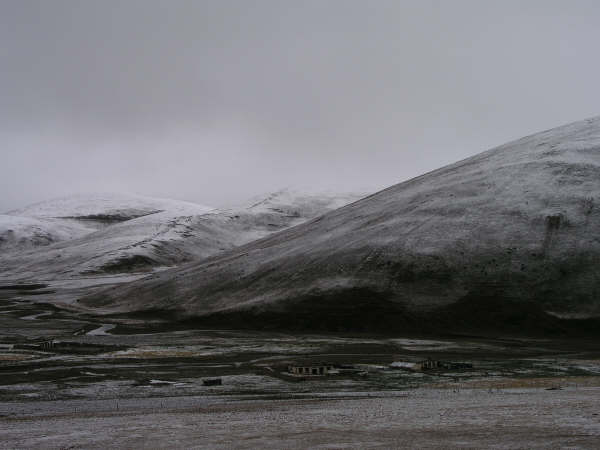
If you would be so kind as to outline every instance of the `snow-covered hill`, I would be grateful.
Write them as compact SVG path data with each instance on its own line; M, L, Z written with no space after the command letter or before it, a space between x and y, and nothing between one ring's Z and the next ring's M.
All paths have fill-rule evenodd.
M176 215L196 215L205 213L214 209L205 206L189 202L169 199L155 198L137 195L112 193L98 193L94 194L81 194L40 202L21 209L11 211L6 214L10 215L40 218L55 218L74 219L91 223L109 224L133 219L139 217L164 211L168 211Z
M313 220L192 265L165 272L82 299L81 304L107 311L163 310L202 323L330 329L415 330L436 328L441 331L502 327L555 327L555 317L546 312L567 316L600 316L600 118L593 118L529 136L399 184Z
M117 216L123 219L105 222L99 229L78 239L67 241L41 249L5 258L0 257L0 277L14 279L50 279L95 274L132 272L163 266L171 266L204 258L302 222L359 198L359 195L303 194L287 190L283 190L252 202L246 207L218 211L183 202L155 201L149 200L128 202L104 202L105 197L98 197L81 202L68 199L28 208L17 212L21 214L85 218L78 221L96 224L100 217ZM125 221L126 214L138 216ZM159 212L151 212L155 209L163 209Z
M14 252L26 250L48 245L59 242L77 238L95 231L73 221L57 219L38 219L29 217L25 217L0 214L0 255L9 252Z
M357 200L365 195L356 193L340 193L324 192L310 193L292 189L286 188L270 194L256 197L246 202L247 206L242 206L236 210L242 210L246 209L255 215L262 213L268 214L273 213L277 213L291 217L308 218L316 217L328 211L344 206Z

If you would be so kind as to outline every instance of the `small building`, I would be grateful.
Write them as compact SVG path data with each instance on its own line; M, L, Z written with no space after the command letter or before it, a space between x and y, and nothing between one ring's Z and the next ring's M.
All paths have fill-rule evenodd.
M415 371L423 371L439 369L463 369L472 368L472 364L466 363L458 363L435 360L430 358L422 360L409 360L397 361L390 364L390 367L394 369L399 369Z
M324 376L335 370L334 369L333 365L327 364L321 365L288 365L288 373L295 375L304 376Z
M403 361L396 361L390 364L390 368L395 369L409 370L413 371L420 370L420 367L418 362Z
M471 363L455 362L442 362L442 367L445 369L470 369L474 367Z
M436 360L430 358L424 359L412 358L410 357L399 361L396 361L390 364L390 368L397 369L407 370L412 371L419 371L436 369L440 367L440 362Z
M46 350L53 349L57 343L53 340L48 340L50 341L45 341L40 343L40 348Z
M419 363L421 371L422 370L428 370L437 369L441 367L442 367L442 365L441 361L439 361L428 358L428 359L424 360Z

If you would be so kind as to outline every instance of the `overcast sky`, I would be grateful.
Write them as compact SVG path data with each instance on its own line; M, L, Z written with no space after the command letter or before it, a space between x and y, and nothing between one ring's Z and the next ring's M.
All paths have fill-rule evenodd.
M600 113L600 1L377 1L238 0L192 1L108 0L98 1L0 0L0 211L70 193L115 191L176 198L217 206L239 202L249 196L287 186L304 186L319 190L362 191L382 188L521 136Z

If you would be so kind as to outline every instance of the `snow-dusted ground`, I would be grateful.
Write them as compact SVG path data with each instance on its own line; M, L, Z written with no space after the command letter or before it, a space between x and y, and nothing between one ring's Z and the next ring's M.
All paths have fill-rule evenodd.
M167 211L170 216L198 215L208 213L212 208L188 202L131 195L117 194L82 194L38 203L21 209L10 211L0 216L0 255L15 254L16 260L9 263L14 265L21 253L60 242L75 240L91 234L110 225L139 217Z
M206 213L214 208L184 201L149 197L130 194L108 193L96 193L94 194L82 194L44 201L19 209L8 212L9 215L43 218L88 218L96 216L120 217L124 220L162 211L168 211L178 215L194 215Z
M374 398L310 399L269 401L224 401L220 399L201 397L160 398L100 401L33 402L24 405L0 404L2 435L0 448L181 448L241 449L370 448L498 449L597 448L600 440L600 387L551 391L536 389L522 389L491 393L483 389L447 390L424 389L395 395L372 393Z
M59 242L78 238L95 231L84 224L76 223L74 221L58 219L42 219L20 216L16 216L4 214L0 214L0 255L10 252L14 252L32 249L42 246L50 245Z
M106 196L81 196L42 203L13 213L44 217L67 217L80 219L50 219L77 221L98 228L83 236L46 247L0 256L0 278L12 280L42 279L46 280L72 278L103 273L126 273L164 266L171 266L204 258L297 224L357 199L360 195L310 195L284 190L250 203L246 206L228 210L212 210L192 203L142 197Z
M0 291L0 448L372 448L455 448L529 448L592 447L597 441L600 360L595 340L490 339L439 337L315 334L250 332L173 327L170 323L113 317L104 320L30 299L17 287ZM280 375L287 365L313 361L356 366L362 373L348 373L294 382ZM392 362L430 356L448 361L472 363L472 368L414 372L389 368ZM76 289L101 279L63 281L37 290L51 291L59 285ZM52 340L59 345L52 350L24 345ZM218 377L224 382L219 386L204 386L203 379Z
M249 315L244 319L259 322L264 311L275 312L287 327L297 322L297 313L306 313L303 320L344 327L359 302L364 325L374 329L396 325L402 330L402 320L456 306L458 301L475 302L466 311L479 301L511 301L560 314L600 315L600 238L600 118L593 118L529 136L394 186L308 222L177 271L171 271L82 300L87 305L115 311L131 311L156 308L194 316L241 311ZM368 297L387 313L370 319L368 305L360 302ZM461 310L448 309L438 314L441 320L456 313L455 323L471 316ZM481 322L482 314L473 323L486 328L496 322ZM549 320L539 312L535 320ZM315 303L302 306L307 299Z
M109 334L107 332L116 327L116 325L112 324L101 324L103 325L90 331L86 333L87 335L94 336L101 336Z

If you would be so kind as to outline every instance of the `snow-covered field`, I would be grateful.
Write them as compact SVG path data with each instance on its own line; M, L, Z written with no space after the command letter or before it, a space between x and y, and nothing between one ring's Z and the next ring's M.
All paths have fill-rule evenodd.
M181 448L241 449L370 448L500 449L597 448L600 436L600 387L553 391L538 389L518 389L492 393L482 389L468 389L459 391L427 389L395 394L373 392L371 398L333 398L267 401L236 401L202 397L136 399L115 401L68 401L55 405L44 402L29 403L24 406L0 403L2 434L0 448Z

